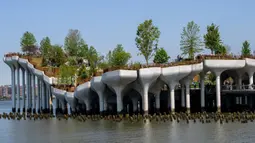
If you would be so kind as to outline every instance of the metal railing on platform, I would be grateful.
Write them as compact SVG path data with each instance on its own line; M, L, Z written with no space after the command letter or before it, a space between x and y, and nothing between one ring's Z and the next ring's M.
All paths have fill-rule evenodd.
M242 86L236 85L223 85L222 88L222 90L237 90L241 91L250 90L254 90L255 92L255 85L240 85Z

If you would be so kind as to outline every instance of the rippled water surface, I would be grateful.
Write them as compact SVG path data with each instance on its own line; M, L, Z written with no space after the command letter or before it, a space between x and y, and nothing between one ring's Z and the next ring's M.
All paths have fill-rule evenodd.
M60 121L55 119L34 121L26 120L10 120L0 119L0 143L68 143L109 142L109 143L118 142L122 143L126 142L141 143L139 142L150 143L158 142L156 143L225 143L234 142L238 143L245 142L255 142L255 123L249 123L245 124L237 123L224 123L223 125L213 122L208 124L194 123L187 124L186 122L174 123L176 122L170 122L134 123L124 122L116 123L109 121L94 121L79 122L75 120L62 120ZM11 101L0 101L0 112L9 112L11 108Z

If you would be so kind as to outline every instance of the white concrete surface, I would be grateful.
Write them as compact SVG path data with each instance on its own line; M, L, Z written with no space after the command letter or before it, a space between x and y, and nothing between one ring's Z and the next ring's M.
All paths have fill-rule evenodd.
M106 95L104 93L105 89L105 85L102 81L102 76L95 76L97 77L93 77L91 80L91 89L97 93L99 97L99 104L100 112L104 111L104 98L107 98L105 97Z
M81 101L83 101L83 102L86 106L86 110L89 111L91 110L91 99L90 92L91 82L89 81L87 82L86 82L78 86L77 87L75 90L74 94L75 98L76 98Z

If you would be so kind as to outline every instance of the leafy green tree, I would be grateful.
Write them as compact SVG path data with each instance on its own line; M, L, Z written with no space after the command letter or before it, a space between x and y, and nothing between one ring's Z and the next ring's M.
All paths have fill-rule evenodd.
M84 46L85 42L84 41L81 37L81 34L79 30L76 30L70 29L69 32L65 38L65 40L64 49L68 56L74 56L74 57L78 56L79 52L81 47Z
M184 27L181 35L181 39L180 43L181 49L183 53L181 54L186 55L188 55L189 60L190 59L194 59L196 53L198 53L202 51L203 49L201 48L203 44L201 38L200 33L199 35L200 29L200 27L193 21L192 21L187 24L187 27Z
M112 51L109 51L108 56L110 65L115 67L115 66L119 67L120 66L125 66L131 57L131 54L125 51L122 45L120 44L118 44L115 49L111 52Z
M86 56L87 61L88 59L89 68L90 66L89 75L93 76L93 74L97 71L97 67L101 60L101 55L100 57L96 49L92 46L90 46L88 50Z
M46 37L42 39L40 43L40 50L43 60L42 64L43 66L47 66L50 61L49 62L51 53L52 50L52 47L51 42L49 37Z
M170 58L167 53L164 49L165 48L161 48L156 50L156 54L155 54L153 62L156 63L161 63L159 64L166 63L167 63Z
M27 31L27 32L24 33L21 39L20 44L22 51L23 52L26 54L31 55L36 54L36 53L38 49L36 46L36 41L35 36L31 33Z
M74 80L76 71L76 67L72 66L62 65L61 64L60 69L58 80L58 84L67 85L72 85L74 84Z
M155 50L156 49L157 49L158 40L160 36L160 32L158 28L159 27L154 26L151 19L150 20L146 20L138 26L137 32L136 34L137 36L135 40L136 41L136 45L140 52L139 54L144 56L146 61L147 66L148 66L148 62L151 57L152 57Z
M216 48L215 54L219 54L224 55L228 54L228 50L227 47L221 44L220 44L217 49Z
M251 55L251 51L249 42L246 40L247 41L244 41L242 46L242 50L241 53L242 51L242 56L250 56Z
M64 52L61 46L57 45L53 45L51 49L49 58L50 64L51 66L58 67L62 65L66 62L66 57Z
M211 54L213 54L213 52L215 52L220 45L221 43L220 35L219 30L219 26L216 26L216 25L212 23L211 25L207 26L207 34L204 35L204 40L206 48L211 50Z

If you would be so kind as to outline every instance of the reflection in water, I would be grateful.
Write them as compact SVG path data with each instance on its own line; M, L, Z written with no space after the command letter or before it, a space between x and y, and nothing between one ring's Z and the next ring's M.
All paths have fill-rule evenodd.
M254 123L250 122L248 124L234 123L231 122L222 124L213 122L202 124L198 122L194 124L191 120L188 125L185 120L179 123L166 121L167 122L149 122L131 123L126 121L115 123L116 122L102 120L98 121L93 121L79 122L75 120L64 120L58 121L57 119L45 120L24 120L19 121L17 120L8 120L0 119L0 142L7 143L81 143L85 142L87 143L92 142L103 143L107 142L112 143L112 142L123 143L127 142L140 143L140 142L153 143L157 142L160 143L168 142L179 143L205 143L244 142L254 142L255 140L254 131L255 133L255 127ZM7 101L0 101L0 112L9 112L11 108L11 102Z

